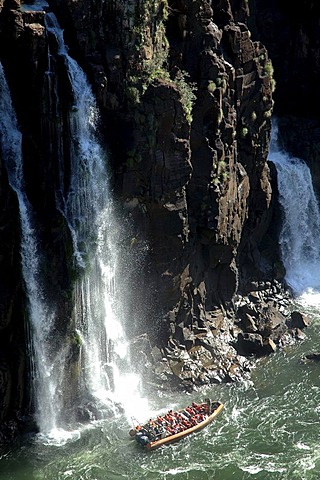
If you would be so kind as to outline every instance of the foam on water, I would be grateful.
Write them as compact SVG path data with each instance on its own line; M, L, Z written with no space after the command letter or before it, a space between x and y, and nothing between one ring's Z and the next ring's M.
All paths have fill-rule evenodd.
M70 431L58 428L54 428L49 432L43 433L39 433L36 438L36 441L44 445L53 446L57 446L59 447L65 445L70 442L73 442L79 439L81 435L81 431L83 431L83 426L82 429L78 429Z
M319 308L320 310L320 291L316 289L310 287L306 289L296 298L297 302L304 306L308 308Z

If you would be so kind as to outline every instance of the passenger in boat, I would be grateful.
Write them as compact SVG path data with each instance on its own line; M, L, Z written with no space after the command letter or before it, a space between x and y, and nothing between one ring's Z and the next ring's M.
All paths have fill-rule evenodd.
M155 441L158 435L158 433L155 427L155 425L151 418L142 428L140 431L141 432L148 437L151 441Z
M181 419L187 422L189 422L190 417L191 416L187 415L186 414L184 411L180 413L180 415Z
M216 410L219 406L221 404L218 402L214 402L216 403L213 403L212 407L212 411Z
M197 404L193 402L192 405L192 406L197 412L201 412L202 410L202 405L198 404Z
M186 410L192 417L196 412L195 408L188 406L190 407L186 407L185 411Z
M155 432L157 438L163 438L164 435L165 437L165 427L161 424L156 421L153 421L152 426Z
M137 433L136 436L139 436L140 439L142 436L151 439L153 435L152 434L147 426L143 426Z
M191 414L191 413L187 411L188 406L184 411L183 409L183 413L188 420L190 419L192 415Z
M165 418L167 418L170 423L173 424L176 422L176 419L174 415L172 410L170 410Z
M187 429L191 427L192 425L190 422L183 419L182 420L182 424L185 430L186 429Z
M167 427L166 425L166 432L169 434L166 436L169 436L173 434L173 432L172 428L168 425Z
M175 433L179 433L183 430L182 426L178 423L176 423L173 428L174 428Z
M198 423L199 423L205 420L205 418L203 414L201 413L199 413L195 415L196 421Z

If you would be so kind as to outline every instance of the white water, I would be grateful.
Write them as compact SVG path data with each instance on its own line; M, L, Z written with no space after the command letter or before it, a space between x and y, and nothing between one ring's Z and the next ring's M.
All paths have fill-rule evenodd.
M313 187L311 174L309 168L303 160L292 157L280 148L278 142L278 129L276 123L273 127L271 146L269 158L275 165L277 170L279 197L283 212L280 240L281 253L283 262L286 269L286 280L302 303L309 305L320 306L320 213L319 204Z
M72 141L70 152L70 179L68 189L62 162L60 158L60 187L57 193L57 207L65 217L72 236L75 264L80 275L75 287L74 310L77 331L82 343L81 363L82 369L82 389L88 391L97 401L103 411L103 405L111 406L120 401L129 417L140 408L147 409L147 403L139 396L139 378L131 372L127 341L123 329L124 316L122 306L124 301L119 290L119 280L117 276L119 229L114 218L112 200L109 190L107 170L107 156L97 137L98 110L92 90L83 71L74 59L69 56L67 47L64 42L63 33L54 15L49 12L46 16L46 27L48 32L54 36L58 45L58 55L63 58L71 85L74 102L69 115L69 136Z
M40 430L51 429L56 423L56 417L60 407L60 400L56 392L58 386L52 375L53 368L61 373L61 364L58 359L49 358L49 353L46 346L54 317L53 313L48 310L44 301L44 297L39 278L39 256L37 240L31 208L24 189L22 147L22 136L18 128L16 116L2 65L0 63L0 146L8 174L10 185L17 195L20 215L21 235L21 260L22 270L28 301L31 336L30 355L32 359L32 369L35 397L35 404L37 420Z
M94 96L85 74L75 60L68 55L66 46L63 37L63 31L59 26L56 18L52 13L48 13L45 18L47 31L52 33L55 37L58 45L58 54L63 57L72 89L74 103L69 117L70 127L71 153L70 151L71 171L69 187L65 192L65 175L63 162L60 162L60 190L57 194L57 206L67 220L72 237L73 243L75 260L78 266L85 268L88 244L93 237L96 230L101 224L100 217L105 215L103 210L108 207L109 197L106 170L106 156L96 137L96 127L99 116ZM51 59L49 55L49 69Z

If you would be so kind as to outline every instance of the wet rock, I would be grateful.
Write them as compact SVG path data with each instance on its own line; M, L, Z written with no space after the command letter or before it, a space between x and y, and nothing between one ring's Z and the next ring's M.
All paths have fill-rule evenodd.
M275 352L277 350L277 346L276 345L271 338L269 338L263 342L263 353L266 355L268 355Z
M294 329L292 328L297 328L302 329L310 325L310 320L308 316L302 312L297 311L293 311L290 318L287 322L288 327Z
M261 335L252 333L240 333L238 337L238 349L239 353L246 356L252 354L257 354L261 352L263 348L263 339Z
M312 353L304 355L303 359L308 360L313 360L311 361L319 362L320 360L320 353Z

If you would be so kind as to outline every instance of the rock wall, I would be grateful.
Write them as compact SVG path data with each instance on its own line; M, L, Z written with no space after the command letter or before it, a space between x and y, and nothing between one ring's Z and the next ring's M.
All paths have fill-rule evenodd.
M46 280L56 288L52 301L60 306L62 326L67 333L71 315L72 268L69 264L70 236L55 206L53 189L57 173L56 157L60 152L48 149L51 135L59 135L58 122L50 116L46 98L47 41L44 24L45 9L54 11L62 27L71 55L82 65L91 81L101 108L103 136L108 145L114 190L122 217L128 226L124 258L134 266L129 275L123 264L123 286L127 288L128 315L131 319L127 334L133 341L133 355L141 366L141 354L145 359L145 370L161 381L189 388L201 384L242 379L251 368L245 354L266 354L282 346L288 338L302 337L300 331L307 322L294 323L290 318L288 306L290 300L282 286L284 273L278 260L276 233L273 223L275 198L272 178L267 160L274 102L273 66L268 51L260 40L262 5L256 0L252 14L246 1L210 0L54 0L25 3L19 0L1 0L0 5L0 59L5 68L23 134L27 193L43 226L43 242L48 253ZM14 276L6 296L1 295L6 341L23 351L25 345L24 318L20 309L24 303L19 266L18 216L6 179L2 174L3 228L18 241L13 245L3 239L1 267L13 262ZM13 361L3 345L1 355L6 366L1 388L6 404L0 415L3 424L24 407L29 411L27 375L28 369L23 355ZM66 78L60 85L61 95L70 95ZM280 294L279 308L272 306ZM10 390L13 383L20 395ZM256 36L251 36L249 23Z
M246 283L249 272L242 279L238 271L239 264L250 259L256 274L259 242L269 226L271 191L268 166L266 162L273 105L272 96L273 81L267 51L259 42L252 42L245 23L234 23L238 18L245 19L247 11L242 7L237 10L228 2L219 2L213 7L210 2L120 2L87 2L83 11L83 2L55 2L56 9L65 8L65 25L76 33L76 44L81 47L78 54L86 59L106 116L106 134L113 153L117 190L138 226L140 238L148 241L153 271L149 279L160 300L154 312L167 311L181 298L181 275L193 263L201 272L198 276L192 271L190 289L197 288L205 275L210 283L207 289L209 306L230 301L240 282Z

